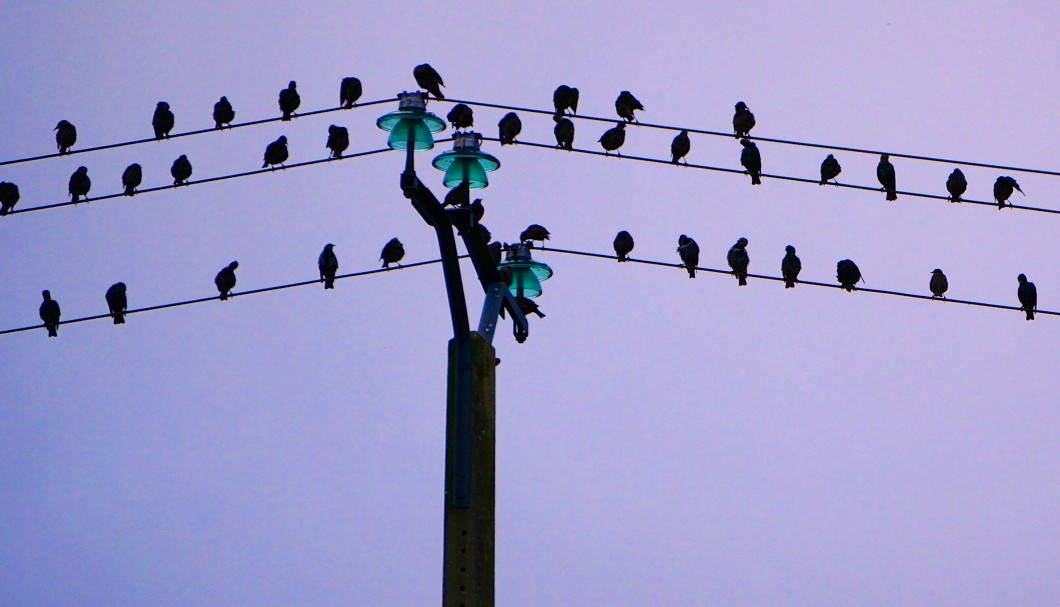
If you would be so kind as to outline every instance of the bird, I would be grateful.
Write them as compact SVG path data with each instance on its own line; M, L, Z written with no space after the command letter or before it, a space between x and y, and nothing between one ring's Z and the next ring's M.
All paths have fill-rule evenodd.
M288 159L287 138L281 135L278 139L268 144L264 152L262 168L278 165L282 165Z
M229 124L235 119L235 111L226 96L222 96L219 101L214 104L213 114L213 118L215 122L215 129L221 129L225 124Z
M215 277L215 284L220 294L219 299L223 301L227 299L236 284L236 278L235 271L238 267L238 261L233 261L221 270Z
M474 227L478 229L483 241L488 242L492 241L492 237L491 233L486 226L478 222Z
M678 246L677 251L689 275L689 278L695 278L695 274L699 261L699 248L695 240L681 233L678 240Z
M615 105L618 116L629 122L636 122L634 111L639 110L644 111L643 105L628 91L625 90L620 92L619 96L616 98Z
M499 137L501 145L507 145L516 143L515 138L520 134L522 127L521 120L515 112L509 112L502 117L498 124L499 132Z
M735 276L737 277L739 286L746 286L747 282L747 273L749 262L749 257L746 248L748 240L741 236L729 250L727 256L727 261Z
M451 189L446 195L443 200L443 206L464 207L469 204L470 181L461 181L461 183Z
M745 102L739 101L735 106L735 113L733 119L733 125L735 136L743 138L749 137L749 133L755 125L755 120L754 115L749 109Z
M672 139L671 147L672 163L676 164L690 152L690 138L687 130L683 130Z
M122 182L124 189L125 196L133 196L137 187L142 183L142 167L137 163L132 163L123 171L122 178Z
M557 143L558 148L572 151L575 131L574 123L568 118L561 118L558 114L553 118L556 123L554 129L554 133Z
M859 269L853 261L845 258L837 263L837 279L843 288L850 292L854 290L856 283L860 281L862 277Z
M58 302L51 297L50 291L42 290L43 301L39 309L39 315L44 324L47 329L49 337L57 337L57 333L60 322L61 311Z
M175 118L168 103L163 100L157 103L152 120L152 124L156 141L167 138L175 123Z
M624 262L629 260L628 254L634 249L634 241L631 235L628 231L623 230L618 232L613 242L614 249L619 262Z
M557 117L561 116L565 113L567 109L570 109L572 115L576 115L579 97L579 93L578 89L567 85L560 85L555 90L553 96L553 101Z
M1006 202L1012 194L1014 189L1025 195L1020 188L1015 179L1009 176L999 176L995 182L993 190L995 199L998 203L999 209L1003 209L1006 205Z
M487 246L495 265L500 265L502 260L502 254L505 249L505 245L498 241L493 241Z
M948 281L945 275L941 269L936 268L932 272L932 276L929 282L929 288L932 294L932 298L941 298L946 299L944 294L948 289Z
M349 147L349 134L347 128L335 125L330 125L328 129L328 138L326 143L326 147L331 150L331 158L342 158L342 153Z
M877 167L877 176L878 180L883 187L882 189L886 191L886 200L893 201L897 199L895 170L892 164L890 163L888 154L882 154Z
M1021 309L1025 311L1027 321L1033 320L1037 305L1037 294L1035 285L1027 280L1027 277L1022 273L1017 277L1019 284L1017 295L1021 305Z
M413 71L413 75L418 85L422 88L426 90L439 100L444 100L444 96L441 91L440 88L445 86L442 78L436 70L430 65L425 63L416 66Z
M752 185L757 185L761 184L761 174L762 166L760 153L755 143L743 137L739 142L743 147L741 155L741 164L751 176L752 180Z
M362 96L362 83L357 77L344 77L340 84L340 106L346 109L350 109L354 107L357 100Z
M192 166L186 155L181 155L176 159L171 167L171 174L174 179L174 185L186 185L188 179L192 174Z
M296 81L293 80L289 82L288 87L280 90L278 100L279 108L282 113L282 120L289 121L300 104L300 97L296 89L297 88Z
M959 168L955 168L947 179L946 188L950 195L950 202L961 202L961 197L967 189L967 181L963 173Z
M516 299L524 316L527 316L531 314L535 314L540 318L544 318L547 316L542 312L541 312L538 305L531 299L524 297L517 297Z
M473 127L473 111L468 105L461 103L453 106L447 115L447 119L455 130L466 129Z
M380 258L383 262L382 267L388 269L390 263L397 263L400 268L400 261L404 256L405 251L401 242L395 237L386 243L382 250Z
M320 280L324 283L324 289L333 289L334 282L339 265L337 258L333 250L335 244L327 243L318 257L318 267L320 274Z
M605 151L605 156L611 151L617 151L623 145L625 138L625 122L617 122L616 126L604 132L598 141L602 146ZM620 151L617 155L621 156Z
M550 239L550 232L545 227L538 224L532 224L522 231L519 238L521 242L535 241L543 242Z
M122 282L118 282L109 287L105 294L105 298L108 305L110 315L112 316L114 324L125 324L124 315L127 309L127 302L126 285Z
M60 120L54 130L56 131L56 141L58 149L58 153L61 155L68 153L69 149L75 144L77 137L76 127L71 123L65 120Z
M785 248L786 253L781 262L781 270L785 283L785 288L794 288L796 282L801 271L802 267L801 261L797 255L795 247L788 244Z
M485 210L481 198L477 198L471 202L469 206L473 217L476 223L480 222L484 215Z
M20 194L18 186L14 183L10 182L0 182L0 216L6 215L11 211L20 199Z
M91 181L88 176L86 167L81 166L72 174L69 181L68 190L72 198L72 202L76 204L83 197L87 202L87 195L91 187Z
M839 163L830 153L822 163L820 168L821 176L820 185L823 185L828 182L834 180L841 172L841 167ZM836 180L836 185L839 185Z

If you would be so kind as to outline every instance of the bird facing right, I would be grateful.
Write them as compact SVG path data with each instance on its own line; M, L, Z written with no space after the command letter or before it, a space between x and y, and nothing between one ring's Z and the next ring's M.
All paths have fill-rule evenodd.
M383 263L381 267L388 269L391 263L396 263L400 267L400 261L404 256L405 252L402 244L396 236L386 243L382 250L380 258Z
M834 180L841 172L841 166L832 154L829 154L822 163L820 169L821 178L820 185L823 185ZM838 185L837 180L834 184Z
M637 110L644 111L643 105L634 97L630 91L625 90L621 91L615 102L616 112L618 116L629 122L637 122L634 112Z
M123 171L122 178L122 182L124 189L124 195L129 196L133 196L137 187L142 183L142 167L137 163L132 163Z
M279 92L278 104L282 114L281 120L286 121L290 121L300 104L300 96L297 90L297 86L296 81L291 80L287 88L283 89Z
M884 187L882 189L886 191L886 200L891 201L897 200L896 185L896 178L894 166L890 163L888 154L882 154L877 167L877 175L879 183Z
M215 277L215 285L218 290L220 295L219 299L223 301L227 299L237 282L235 272L239 265L237 261L233 261L219 272Z
M598 141L602 146L605 151L605 156L611 151L616 151L624 144L625 136L625 122L618 122L616 126L604 132L604 133ZM617 155L621 156L620 151Z
M520 134L522 127L521 120L515 112L509 112L501 118L498 124L500 145L513 145L516 141L516 137Z
M520 233L520 242L534 241L538 241L542 243L550 238L550 232L544 226L537 224L532 224Z
M675 136L671 144L671 149L672 163L676 164L690 152L690 138L687 130L683 130L676 136Z
M419 86L427 91L439 100L444 100L444 96L440 89L445 86L441 76L433 67L425 63L416 66L413 71L414 78Z
M230 124L235 118L235 112L227 97L222 96L219 101L214 104L213 114L213 118L215 122L215 129L221 129L226 124Z
M699 247L695 240L681 233L678 240L678 246L677 251L683 264L689 275L689 278L695 278L696 268L699 262Z
M993 188L994 196L1000 210L1006 206L1006 202L1012 194L1014 190L1019 191L1023 193L1015 179L1009 176L999 176L996 181ZM1010 202L1007 206L1011 206Z
M174 179L174 185L186 185L188 180L192 174L193 170L190 162L186 155L181 155L176 159L171 167L171 175Z
M846 259L837 262L837 279L843 289L851 292L855 289L855 285L862 279L861 273L858 267L852 260Z
M158 102L152 119L152 123L155 139L160 140L164 138L168 138L170 132L174 126L175 122L175 118L168 103L164 101Z
M278 139L268 144L263 155L263 163L262 168L273 167L277 165L282 165L288 159L287 138L281 135Z
M1035 284L1028 281L1027 277L1022 273L1017 277L1019 284L1017 295L1021 305L1021 309L1025 311L1027 321L1033 320L1037 305L1037 294Z
M578 89L567 85L560 85L554 90L553 99L556 117L561 117L569 109L572 115L576 115L579 97L579 93Z
M87 195L91 187L91 181L87 173L87 167L81 166L71 175L68 185L68 190L71 196L71 201L76 204L80 201L82 197L87 201Z
M554 128L554 133L557 143L557 148L572 151L575 131L574 123L569 118L562 117L558 114L553 117L556 124Z
M330 125L328 129L328 136L326 146L331 152L331 158L342 158L342 153L349 147L349 134L347 128L335 125Z
M748 107L743 101L739 101L735 106L735 113L733 119L733 128L736 137L744 138L749 137L749 133L755 125L755 117Z
M7 215L14 207L20 199L20 194L18 186L14 183L10 182L4 182L0 181L0 216Z
M932 276L929 282L929 288L932 294L932 298L941 298L945 299L945 293L948 289L948 282L947 278L941 269L936 268L932 272Z
M352 109L362 94L362 85L360 80L355 77L344 77L340 84L340 106L346 109Z

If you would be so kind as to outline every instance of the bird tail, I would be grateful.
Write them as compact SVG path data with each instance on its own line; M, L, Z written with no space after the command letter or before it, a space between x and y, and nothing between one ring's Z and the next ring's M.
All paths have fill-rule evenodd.
M695 274L696 270L695 267L687 267L688 275L689 273L689 278L695 278Z
M126 186L124 191L124 195L129 196L133 196L135 192L132 186Z
M113 321L115 325L120 324L125 324L123 313L119 312L115 312L113 315Z
M290 113L285 111L281 119L283 121L290 121L291 119L291 115Z
M785 288L794 288L795 284L794 285L795 281L793 279L785 278Z
M892 189L888 189L887 192L886 200L889 201L893 201L897 200L897 197L896 190Z
M222 291L220 294L220 300L224 301L227 300L228 296L228 292L226 291Z
M1030 309L1026 310L1026 320L1031 321L1029 320L1034 320L1034 311L1033 309Z
M760 173L753 173L752 176L752 185L760 185L761 183Z
M324 288L327 289L332 289L334 288L333 283L334 285L334 278L330 277L329 277L325 279L325 283Z
M747 285L746 274L739 274L738 276L739 286L745 286Z
M58 325L56 324L48 324L47 327L49 337L57 337L57 331Z

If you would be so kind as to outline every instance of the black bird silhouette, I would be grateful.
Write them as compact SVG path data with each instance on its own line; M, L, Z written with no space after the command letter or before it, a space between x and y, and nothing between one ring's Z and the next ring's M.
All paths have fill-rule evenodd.
M562 118L557 114L554 118L555 123L554 132L558 148L570 151L573 149L573 143L575 131L574 123L569 118Z
M672 139L671 147L672 163L676 164L690 152L690 138L687 130L683 130Z
M328 138L326 143L326 147L331 150L331 158L342 158L342 153L349 147L349 134L347 128L335 125L330 125L328 129Z
M841 286L849 292L851 292L855 289L855 285L861 280L862 276L860 270L854 262L848 259L844 259L837 263L837 279Z
M755 125L755 117L743 100L735 104L735 113L733 119L733 125L735 136L744 138L749 137L749 133Z
M746 248L748 240L742 236L729 250L727 254L727 261L735 276L737 277L739 286L746 286L747 282L747 274L749 262L749 257Z
M268 144L264 152L262 168L279 165L282 165L288 159L287 138L281 135L277 140Z
M489 242L493 239L491 233L485 225L479 223L474 227L477 227L484 241Z
M335 244L327 243L318 257L318 267L321 281L324 282L324 289L333 289L334 282L339 266L338 260L333 250Z
M455 130L467 129L473 127L473 112L472 108L465 104L461 103L453 106L447 115L447 119Z
M430 65L425 63L416 66L413 71L414 78L419 86L427 91L439 100L444 100L444 96L440 89L445 86L442 78L436 70Z
M10 212L18 202L20 198L20 194L18 186L11 182L0 182L0 216L4 216Z
M542 312L541 312L538 305L531 299L524 297L517 297L516 299L524 316L527 316L531 314L535 314L540 318L544 318L547 316Z
M628 254L634 249L634 240L628 231L623 230L618 232L613 242L614 249L619 262L624 262L629 260Z
M186 155L181 155L176 159L171 167L171 174L174 179L174 185L185 185L192 174L192 166Z
M502 260L502 254L505 249L505 245L498 241L493 241L488 246L488 248L495 265L500 265Z
M1024 195L1015 179L1009 176L999 176L995 182L993 190L995 199L998 204L1000 210L1006 206L1006 202L1012 194L1014 189Z
M695 278L696 268L699 262L699 248L697 243L691 238L683 234L679 236L677 251L689 275L689 278Z
M282 120L289 121L294 113L300 105L300 97L296 89L297 88L296 81L289 81L288 87L280 91L278 100L279 108L282 113Z
M950 202L962 202L961 197L965 192L967 188L967 181L963 173L959 168L955 168L953 172L947 177L946 188L950 195Z
M235 272L239 265L237 261L233 261L219 272L215 278L215 284L220 294L220 300L226 300L237 283Z
M823 185L828 182L834 180L841 172L841 166L831 153L830 153L822 163L820 168L821 176L820 185ZM836 185L839 185L836 180Z
M743 137L739 142L743 147L741 154L741 164L751 176L753 186L761 184L761 177L762 163L760 153L755 143Z
M615 102L616 111L619 116L629 122L637 122L634 113L637 110L644 111L643 105L628 91L621 91Z
M57 333L60 322L61 311L58 302L51 297L50 291L42 290L43 301L39 309L39 315L44 324L47 329L49 337L57 337Z
M463 181L449 191L444 198L442 206L465 207L469 205L469 201L470 183L467 181Z
M791 244L785 247L786 253L781 263L781 270L785 283L785 288L794 288L796 282L801 271L802 267L801 261L796 254L796 249Z
M226 124L230 124L235 119L235 112L227 97L222 96L219 101L214 104L213 114L213 118L215 122L215 129L221 129Z
M535 241L543 242L550 239L550 232L544 227L538 224L532 224L520 233L520 242Z
M340 104L343 108L348 109L353 108L362 94L362 85L360 80L355 77L344 77L340 84Z
M400 268L400 261L404 256L405 252L402 243L395 237L386 243L382 250L380 259L383 261L382 267L389 269L389 263L397 263Z
M477 224L484 216L484 208L481 197L474 199L469 206L470 210L471 208L472 216Z
M127 302L126 285L122 282L118 282L109 287L105 294L105 298L109 308L109 312L113 319L113 324L125 324L124 315L127 309Z
M932 276L929 282L929 288L932 294L932 298L941 298L945 299L945 293L948 289L948 282L947 278L941 269L936 268L932 272Z
M882 154L877 167L877 174L878 180L883 187L882 189L886 191L886 200L891 201L897 200L895 170L892 164L890 163L888 154Z
M167 138L175 123L175 118L168 103L163 100L157 103L152 120L152 124L156 140Z
M572 115L576 115L579 97L579 93L578 89L567 85L559 85L553 95L553 100L556 116L562 116L568 108Z
M77 138L77 134L75 126L71 123L65 120L61 120L54 129L56 132L56 140L58 151L60 155L66 154L75 143Z
M616 126L604 132L598 141L602 146L605 151L605 155L612 151L617 151L623 145L625 138L625 122L618 122ZM621 156L620 151L617 155Z
M142 183L142 167L137 163L132 163L123 171L122 178L122 182L124 189L125 196L133 196L137 187Z
M71 175L68 186L68 190L72 198L71 199L74 204L78 203L82 197L87 201L87 195L91 187L91 181L88 176L86 167L81 166Z
M515 138L520 134L522 127L521 120L515 112L509 112L502 117L498 124L499 132L499 137L501 145L507 145L516 143Z
M1026 320L1033 320L1037 305L1037 294L1035 284L1028 281L1026 276L1021 273L1018 277L1019 285L1017 295L1023 309L1026 314Z

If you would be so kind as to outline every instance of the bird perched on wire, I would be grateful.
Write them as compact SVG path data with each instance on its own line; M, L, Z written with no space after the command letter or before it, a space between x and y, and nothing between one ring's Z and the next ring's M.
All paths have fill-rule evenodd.
M852 260L845 259L837 262L837 279L841 286L849 292L853 291L856 284L863 278L858 267Z
M226 300L236 284L236 278L235 271L239 265L237 261L233 261L220 271L215 277L215 283L220 295L220 300Z
M554 129L554 133L557 143L558 148L572 151L575 131L574 123L569 118L562 118L557 113L553 118L556 123Z
M0 217L8 214L20 200L20 194L18 186L11 182L0 182Z
M132 163L123 171L122 178L122 182L124 190L124 195L129 196L134 196L137 187L142 183L142 167L137 163Z
M752 178L752 185L757 185L761 184L761 179L762 163L760 153L755 143L743 137L739 142L743 147L741 154L741 164Z
M298 108L300 104L300 97L297 91L296 81L291 80L287 88L283 89L279 92L278 104L282 114L282 120L287 121L291 120L292 116Z
M749 133L755 125L755 119L754 115L743 101L740 101L735 104L735 113L733 119L733 125L735 136L741 138L749 137Z
M621 91L615 102L615 106L618 116L629 122L637 122L634 113L637 110L644 111L643 105L628 91Z
M690 150L690 138L687 130L683 130L672 139L671 147L672 163L678 164L680 160L688 154Z
M634 241L631 235L628 231L623 230L618 232L613 242L614 249L619 262L624 262L629 260L628 254L634 249Z
M501 145L507 145L516 143L516 137L520 134L522 127L521 120L515 112L509 112L502 117L498 124L499 132L499 137Z
M414 78L419 86L427 91L439 100L444 100L444 96L440 89L445 86L441 76L433 67L425 63L416 66L413 71Z
M262 168L271 167L278 165L282 165L288 159L287 138L281 135L278 139L268 144L263 155L263 163Z
M405 252L402 243L395 237L386 243L382 250L380 258L383 262L382 267L388 269L391 263L396 263L400 268L400 261L404 256Z
M678 240L678 246L677 251L683 264L689 275L689 278L695 278L695 274L699 261L699 248L695 240L681 233Z
M124 315L127 309L127 291L125 283L119 282L110 286L105 294L105 299L108 305L110 315L112 316L114 324L125 324Z
M340 106L346 109L350 109L354 107L357 100L362 96L362 83L357 77L344 77L340 84Z
M1028 281L1026 276L1022 273L1017 277L1019 284L1017 295L1021 305L1021 309L1025 311L1026 315L1026 320L1033 320L1037 305L1037 294L1035 284Z
M785 248L786 253L781 262L781 272L785 282L785 288L794 288L802 268L801 260L796 254L796 248L788 244Z
M57 337L57 333L60 322L61 312L58 302L52 298L49 290L42 291L43 301L39 308L39 315L45 326L48 332L48 337Z
M948 282L947 278L941 269L936 268L932 272L932 276L929 282L929 288L932 294L932 298L941 298L945 299L945 293L948 289Z
M544 313L540 311L539 306L531 299L524 297L517 297L516 299L524 316L527 316L531 314L535 314L540 318L547 317Z
M879 183L883 186L882 190L886 191L886 200L891 201L897 200L896 185L896 179L894 166L890 163L888 154L882 154L877 167L877 176Z
M569 109L572 115L576 115L579 97L579 93L578 89L567 85L560 85L555 90L553 96L553 101L555 109L555 115L558 117L562 116Z
M624 144L625 136L625 122L617 122L616 126L604 132L598 141L602 146L605 151L605 156L611 151L616 151ZM620 152L617 152L620 157Z
M963 173L959 168L955 168L953 172L947 177L946 188L950 195L949 201L953 202L962 202L961 198L967 188L967 181Z
M832 154L830 153L822 163L820 169L821 175L820 186L830 181L834 181L841 172L841 166ZM838 185L837 180L834 184Z
M348 130L344 127L334 125L330 125L328 129L328 135L326 147L331 150L331 158L342 158L342 153L349 147L349 135Z
M163 100L157 103L152 120L152 124L156 141L167 138L175 123L175 117L168 103Z
M737 277L739 286L746 286L747 282L747 274L749 262L749 256L746 249L748 242L747 238L741 237L729 250L727 254L727 261L734 275Z
M229 125L235 119L235 111L226 96L222 96L219 101L214 104L213 113L213 117L215 124L215 129L220 129L227 124Z
M327 243L318 257L318 268L320 275L320 279L324 284L324 289L333 289L334 282L339 266L338 260L333 250L335 244Z
M76 204L80 201L82 197L87 201L87 195L91 187L91 181L87 173L87 167L81 166L71 175L68 186L68 190L71 196L71 201Z
M171 167L171 174L174 179L174 185L185 185L192 174L192 166L186 155L181 155L176 159Z
M60 120L54 130L56 131L56 142L59 154L62 155L66 154L75 143L77 138L77 134L76 127L71 123L65 120Z
M468 129L473 126L473 112L472 108L465 104L461 103L453 106L447 115L447 119L455 130Z
M1006 206L1006 202L1012 194L1014 190L1018 191L1025 196L1015 179L1009 176L999 176L995 182L993 190L995 199L998 204L1000 210ZM1011 206L1010 202L1007 206Z
M545 227L538 224L532 224L522 231L519 238L521 242L534 241L540 241L543 246L543 242L550 239L550 232Z

